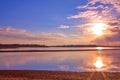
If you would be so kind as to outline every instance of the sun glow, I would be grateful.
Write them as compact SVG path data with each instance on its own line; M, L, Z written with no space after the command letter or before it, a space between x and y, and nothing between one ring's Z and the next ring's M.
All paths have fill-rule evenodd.
M102 61L101 57L97 57L97 59L95 63L94 62L94 66L98 69L100 69L104 67L103 61Z
M97 50L102 50L104 48L102 47L96 47Z
M106 24L102 23L96 23L92 25L94 26L90 28L92 29L91 30L93 34L98 35L103 35L105 30L107 29L107 28Z

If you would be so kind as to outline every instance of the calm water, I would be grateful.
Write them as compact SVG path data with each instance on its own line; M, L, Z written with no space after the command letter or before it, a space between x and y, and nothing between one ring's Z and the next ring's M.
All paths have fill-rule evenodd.
M53 47L49 48L16 48L15 50L48 50L59 50L74 49L72 50L79 49L96 49L96 50L97 51L86 51L70 52L71 51L65 52L22 52L0 53L0 69L3 70L9 70L7 69L14 70L18 69L21 70L25 70L23 69L32 70L54 70L71 71L91 71L95 70L95 68L93 64L95 63L97 57L100 56L102 60L105 65L103 69L106 71L116 71L120 72L120 50L104 50L104 51L101 49L120 49L120 47L106 47L98 49L95 47L87 47L79 48L81 47L73 48L64 48L60 47L58 48ZM14 50L12 49L0 49L3 50Z

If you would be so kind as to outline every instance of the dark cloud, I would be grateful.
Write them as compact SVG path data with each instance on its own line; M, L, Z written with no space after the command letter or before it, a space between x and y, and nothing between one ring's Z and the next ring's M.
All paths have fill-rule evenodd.
M120 32L117 33L111 36L106 36L105 39L107 41L111 41L112 42L116 41L120 41Z
M109 29L113 32L117 32L119 35L120 31L120 27L115 27L111 29Z
M114 27L115 26L120 27L120 19L116 19L114 20L110 20L108 24L109 26L113 26Z
M92 41L90 41L98 44L108 45L106 44L113 45L120 45L120 29L119 31L115 32L117 31L110 33L113 35L105 35L102 37L97 38Z

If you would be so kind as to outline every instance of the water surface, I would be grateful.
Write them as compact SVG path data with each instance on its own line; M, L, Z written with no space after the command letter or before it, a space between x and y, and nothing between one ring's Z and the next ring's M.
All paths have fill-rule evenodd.
M0 49L3 50L66 50L84 49L96 49L96 51L77 51L69 52L71 51L65 52L13 52L0 53L0 69L3 70L36 70L54 70L71 71L91 71L95 70L95 66L93 64L98 56L100 56L102 59L105 65L104 70L109 71L115 71L120 72L120 50L114 50L115 49L120 49L120 47L105 47L101 48L91 47L71 47L73 48L67 47L61 47L55 48L56 47L52 47L48 48L25 48L7 49ZM113 50L105 50L104 51L101 49L113 49Z

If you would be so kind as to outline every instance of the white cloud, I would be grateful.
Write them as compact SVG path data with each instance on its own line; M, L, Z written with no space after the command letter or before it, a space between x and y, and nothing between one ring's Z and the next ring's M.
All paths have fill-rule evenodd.
M82 6L79 6L76 8L80 9L84 9L84 11L78 13L78 14L68 17L69 18L77 18L75 19L82 18L86 18L84 19L88 18L97 19L95 18L99 19L103 19L110 18L108 20L114 19L119 16L120 18L120 2L119 4L120 0L90 0L86 5ZM114 16L113 14L114 12Z
M66 29L71 28L69 26L65 25L61 25L57 28Z
M95 18L93 19L98 18L99 18L98 12L96 11L84 11L86 12L81 12L76 15L75 15L68 17L69 19L72 18L78 19L79 18L83 18L89 19L93 18L91 19Z
M116 11L120 12L120 0L92 0L88 3L90 4L94 4L98 2L100 2L104 4L109 4L113 5L113 6L116 10Z
M101 9L106 8L102 5L94 6L90 6L88 3L87 5L81 6L77 6L77 9L81 9L92 10Z
M65 71L68 70L69 70L69 65L60 65L59 67L60 69Z

